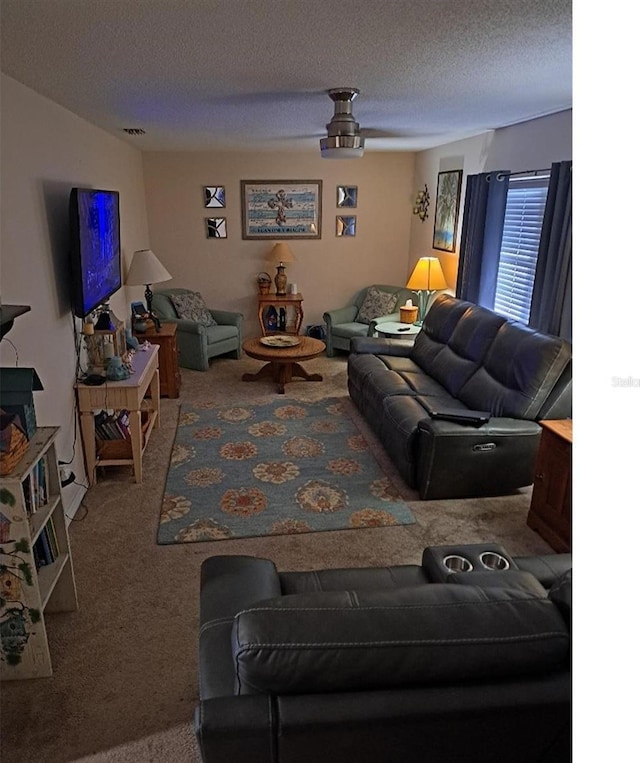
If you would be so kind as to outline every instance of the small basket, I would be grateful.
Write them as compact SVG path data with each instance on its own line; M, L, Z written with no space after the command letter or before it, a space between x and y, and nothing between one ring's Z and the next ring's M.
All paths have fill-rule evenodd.
M272 282L272 280L268 273L264 272L258 273L257 281L260 295L265 295L269 294Z
M0 475L4 476L11 473L25 454L28 448L28 439L23 431L16 424L12 423L7 427L3 427L2 439L3 443L3 448L0 455ZM4 431L9 428L9 432Z
M405 306L400 306L400 323L412 324L417 321L418 313L418 306L409 307Z

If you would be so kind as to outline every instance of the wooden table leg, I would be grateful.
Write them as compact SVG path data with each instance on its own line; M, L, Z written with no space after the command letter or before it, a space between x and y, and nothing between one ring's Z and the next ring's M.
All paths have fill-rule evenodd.
M131 440L134 474L135 482L138 483L142 482L142 436L141 411L138 409L130 412L130 418L129 427L131 436Z
M286 384L291 382L294 376L309 381L323 381L322 374L309 374L298 362L285 362L281 363L271 362L267 362L257 373L244 373L241 377L243 381L254 381L265 378L270 378L274 380L277 386L277 390L279 394L284 394Z
M95 423L94 416L92 411L81 412L80 420L82 436L84 447L87 475L89 487L93 486L95 482L96 462L95 427Z
M292 363L291 366L291 376L300 377L307 381L322 381L323 379L322 375L316 373L310 374L298 363Z

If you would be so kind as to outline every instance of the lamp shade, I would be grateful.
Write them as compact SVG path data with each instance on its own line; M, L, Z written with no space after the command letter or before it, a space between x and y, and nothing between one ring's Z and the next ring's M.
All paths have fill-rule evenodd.
M448 288L440 262L437 257L422 257L417 262L406 285L407 289L422 291L431 291L444 289Z
M266 259L270 262L279 263L288 263L295 262L296 259L287 243L279 242L273 246Z
M150 249L135 251L132 260L128 273L126 281L126 285L148 285L166 281L172 279L171 275L162 264Z

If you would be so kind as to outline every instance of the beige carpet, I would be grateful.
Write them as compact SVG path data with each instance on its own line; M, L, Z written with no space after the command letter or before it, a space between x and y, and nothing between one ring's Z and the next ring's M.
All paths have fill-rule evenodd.
M155 535L180 400L162 400L160 428L153 434L143 460L143 484L134 484L129 468L104 468L69 529L80 608L77 613L49 615L46 620L54 668L53 678L1 684L1 761L169 763L195 763L199 758L191 726L197 695L197 652L199 565L211 554L247 554L272 558L281 570L420 562L423 547L454 542L500 541L511 554L549 553L552 549L525 525L530 495L528 490L506 497L459 501L420 502L401 482L364 423L362 432L376 445L374 449L418 519L414 525L164 546L156 545ZM258 369L257 360L215 360L207 373L183 370L182 400L209 400L226 405L241 401L268 402L277 397L268 381L241 383L241 373ZM344 356L331 359L319 358L306 364L310 371L325 374L322 383L296 381L287 387L285 399L315 401L325 396L346 396L346 360Z

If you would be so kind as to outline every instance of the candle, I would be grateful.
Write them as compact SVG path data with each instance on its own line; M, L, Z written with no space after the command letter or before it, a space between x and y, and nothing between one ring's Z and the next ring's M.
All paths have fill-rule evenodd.
M114 357L114 348L113 344L110 339L105 342L103 349L103 360L107 360Z

